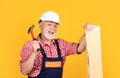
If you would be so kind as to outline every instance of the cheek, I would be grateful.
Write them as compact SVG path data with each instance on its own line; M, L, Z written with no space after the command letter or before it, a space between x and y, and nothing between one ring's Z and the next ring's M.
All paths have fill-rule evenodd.
M46 33L49 29L44 27L42 29L41 27L41 31L44 33Z
M57 28L56 27L55 32L57 32Z
M40 27L41 30L44 30L45 28L44 24L43 26L42 24Z
M42 30L41 26L39 26L39 29Z

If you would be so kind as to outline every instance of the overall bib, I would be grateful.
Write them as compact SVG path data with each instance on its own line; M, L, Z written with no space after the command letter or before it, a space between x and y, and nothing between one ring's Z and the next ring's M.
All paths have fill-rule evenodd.
M61 53L58 42L56 41L58 40L55 40L56 46L57 44L57 49L58 57L56 58L50 58L46 57L46 54L44 50L40 44L40 49L43 56L42 65L41 71L37 77L27 77L30 78L62 78L62 71L63 69L62 62L63 64L62 60Z

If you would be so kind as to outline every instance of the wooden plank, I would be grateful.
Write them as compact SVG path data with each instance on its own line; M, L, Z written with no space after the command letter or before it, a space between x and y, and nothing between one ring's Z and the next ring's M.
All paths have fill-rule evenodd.
M101 27L97 26L92 30L90 31L86 31L86 48L87 52L88 66L88 78L102 78L102 65L101 50L101 43L100 32L100 28Z

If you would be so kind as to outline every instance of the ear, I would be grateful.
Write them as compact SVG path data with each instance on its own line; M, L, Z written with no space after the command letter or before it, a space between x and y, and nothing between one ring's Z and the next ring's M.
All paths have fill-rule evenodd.
M41 29L41 23L38 23L39 28Z

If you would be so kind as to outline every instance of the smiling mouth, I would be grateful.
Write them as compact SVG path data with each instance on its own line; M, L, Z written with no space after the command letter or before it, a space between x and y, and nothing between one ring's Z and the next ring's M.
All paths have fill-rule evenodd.
M54 31L50 30L49 29L48 34L54 35L56 33Z

